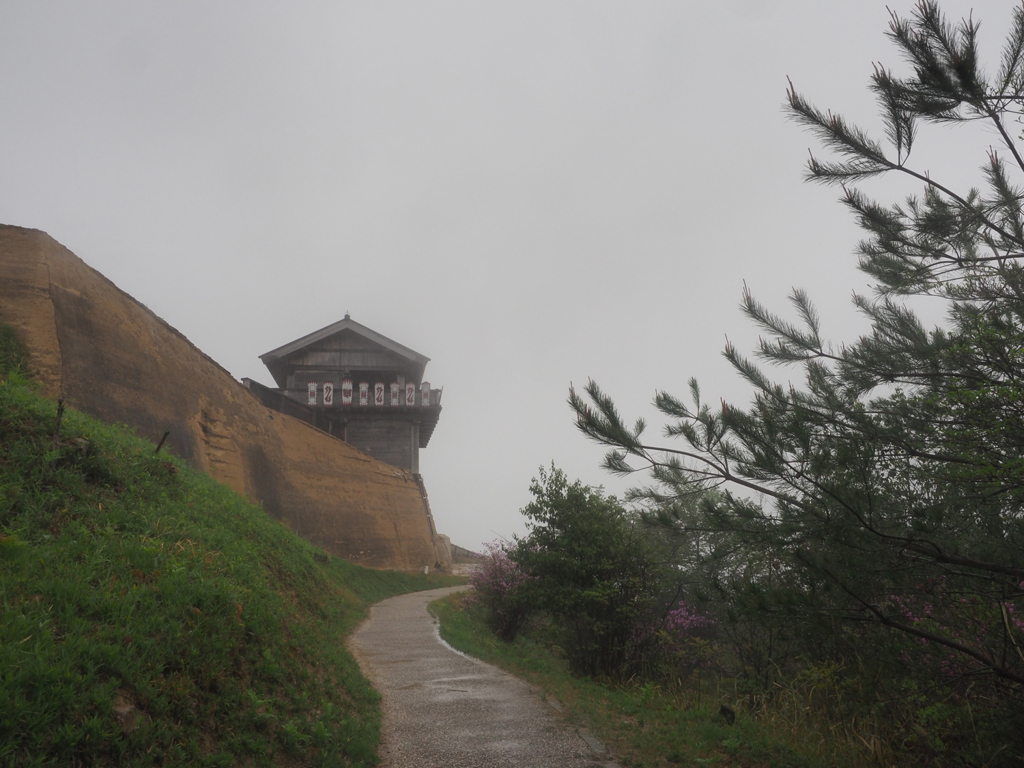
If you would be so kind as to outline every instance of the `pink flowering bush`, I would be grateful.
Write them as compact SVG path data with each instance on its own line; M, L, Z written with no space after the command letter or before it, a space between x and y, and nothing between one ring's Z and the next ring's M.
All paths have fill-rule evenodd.
M718 655L718 650L713 640L716 623L712 617L681 600L667 613L661 630L656 633L657 644L666 665L666 671L680 681L685 680L695 671L712 667Z
M898 621L905 634L900 660L913 663L930 674L951 680L972 678L991 669L1012 671L1018 661L1024 661L1024 620L1016 613L1020 593L1005 595L1000 599L950 585L945 577L930 580L924 595L911 591L886 596L881 605L888 610L892 621Z
M477 601L484 606L488 614L488 624L498 637L508 642L513 641L531 614L524 590L529 578L510 557L507 542L499 540L485 545L485 555L478 568L471 578Z
M665 625L668 632L675 637L693 636L714 626L715 622L712 618L689 605L684 601L679 601L676 607L667 614Z

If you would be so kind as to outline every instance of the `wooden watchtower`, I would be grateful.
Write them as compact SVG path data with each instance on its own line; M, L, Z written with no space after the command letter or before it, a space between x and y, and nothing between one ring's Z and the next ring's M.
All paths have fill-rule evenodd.
M302 419L383 461L415 474L419 473L418 450L427 446L439 418L441 389L432 389L423 377L428 358L354 321L347 313L342 320L259 356L279 387L273 390L248 379L242 380L267 406Z

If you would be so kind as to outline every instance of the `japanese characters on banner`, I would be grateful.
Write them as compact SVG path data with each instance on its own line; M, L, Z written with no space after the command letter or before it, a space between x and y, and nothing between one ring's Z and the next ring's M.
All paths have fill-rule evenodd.
M431 391L429 382L424 381L420 384L410 381L403 386L396 382L387 385L383 382L376 382L373 386L373 402L370 401L369 383L361 381L358 385L358 405L363 406L372 405L382 407L389 402L391 406L399 406L414 407L418 404L427 407L431 405ZM352 405L355 397L355 383L347 377L340 383L341 399L340 404L344 406ZM329 407L334 405L335 382L328 381L322 383L322 404ZM318 405L318 389L321 385L316 382L307 382L307 401L310 406Z

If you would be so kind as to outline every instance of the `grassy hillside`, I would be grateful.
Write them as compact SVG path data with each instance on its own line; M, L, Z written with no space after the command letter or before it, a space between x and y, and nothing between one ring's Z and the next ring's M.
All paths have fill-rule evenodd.
M57 405L39 396L25 375L22 352L9 329L0 330L0 765L372 765L379 735L378 698L342 645L344 636L364 618L368 604L390 595L452 583L450 579L369 571L322 553L224 487L121 428L108 426L69 409L64 413L56 440Z

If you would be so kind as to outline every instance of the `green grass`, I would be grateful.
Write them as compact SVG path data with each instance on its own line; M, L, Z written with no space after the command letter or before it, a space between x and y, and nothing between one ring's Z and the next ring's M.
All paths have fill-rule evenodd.
M56 405L40 396L24 375L24 353L7 329L0 332L0 766L135 765L374 765L380 726L378 697L344 646L344 638L367 614L368 605L387 596L455 583L452 578L371 571L324 554L224 487L120 427L109 426L70 410L64 413L59 442L54 440Z
M691 679L686 686L668 690L653 684L616 685L571 676L563 657L528 632L509 644L497 639L485 624L482 609L474 605L471 595L454 595L432 603L431 609L439 618L441 636L455 648L500 667L530 682L563 705L569 716L601 738L626 767L643 768L682 766L769 766L773 768L824 768L873 765L871 753L842 738L837 739L807 720L791 723L753 715L743 698L723 689L723 681ZM729 726L718 713L721 703L729 702L736 712L735 723Z

